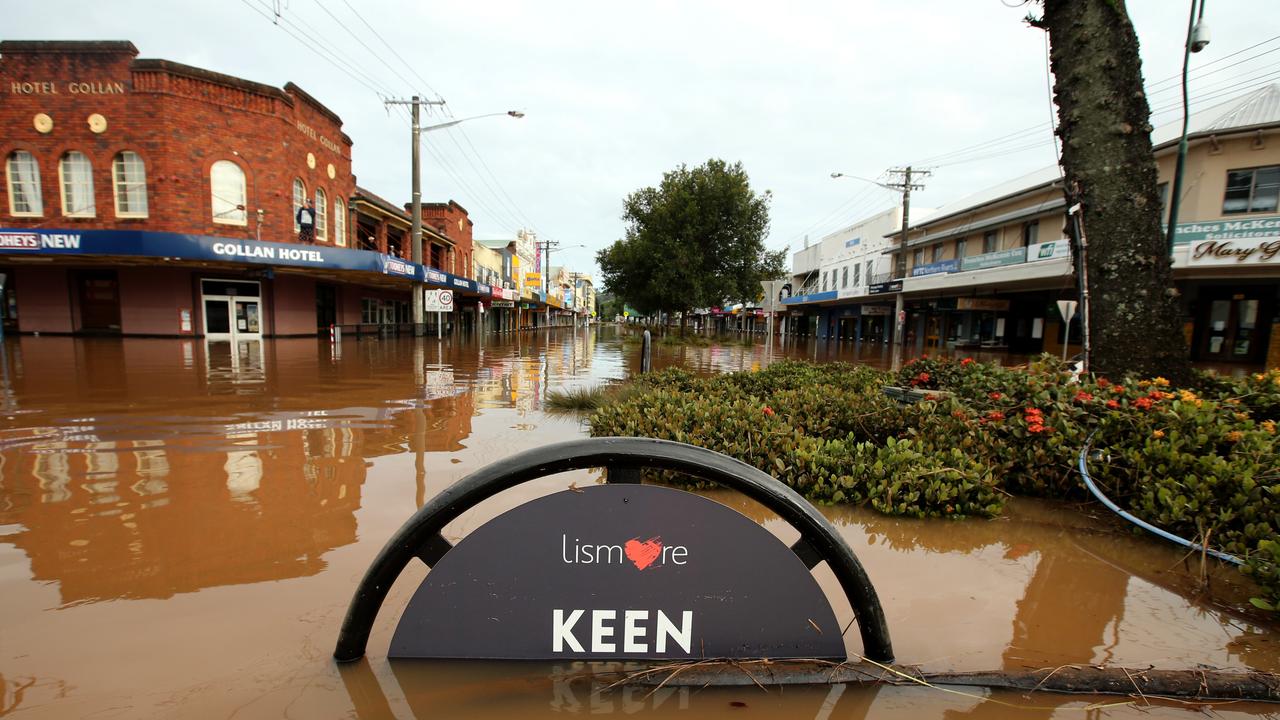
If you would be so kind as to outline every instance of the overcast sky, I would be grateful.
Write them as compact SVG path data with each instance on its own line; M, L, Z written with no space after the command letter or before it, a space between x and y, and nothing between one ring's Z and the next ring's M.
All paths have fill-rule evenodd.
M591 271L595 251L622 237L621 201L629 192L660 182L663 171L715 157L743 162L756 191L773 191L770 247L792 249L896 203L893 194L860 181L829 178L833 170L873 178L889 167L911 164L935 166L912 204L937 207L988 186L1053 163L1044 33L1021 22L1029 8L1010 0L875 0L791 3L737 2L468 2L364 0L115 0L103 3L45 0L4 4L4 39L126 39L145 57L168 59L280 87L292 80L341 116L352 140L357 182L398 204L410 200L409 128L404 115L386 112L378 95L444 97L453 119L519 108L526 118L489 117L425 135L424 200L456 200L470 211L478 238L511 237L523 225L562 243L552 262ZM1205 76L1192 87L1209 105L1280 77L1275 0L1215 0L1206 6L1214 42L1192 60ZM1158 124L1179 119L1177 82L1189 2L1172 0L1130 0ZM426 123L452 119L435 111Z

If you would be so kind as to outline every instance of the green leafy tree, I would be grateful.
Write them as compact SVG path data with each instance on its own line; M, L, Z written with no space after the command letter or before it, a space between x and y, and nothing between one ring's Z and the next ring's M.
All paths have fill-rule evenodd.
M624 200L625 237L597 254L602 279L609 292L644 313L663 312L688 314L694 309L720 304L727 300L749 301L760 295L760 281L781 276L786 251L767 251L763 243L769 228L770 192L756 194L741 163L728 164L716 158L692 169L684 165L665 174L660 185L635 191Z
M1147 377L1162 375L1182 385L1190 382L1191 374L1178 297L1172 282L1168 243L1162 227L1162 208L1157 189L1157 171L1150 136L1150 110L1142 79L1138 40L1123 0L1042 0L1044 16L1027 21L1049 32L1055 99L1058 106L1067 206L1079 203L1088 245L1086 268L1090 301L1091 371L1118 377L1131 374Z

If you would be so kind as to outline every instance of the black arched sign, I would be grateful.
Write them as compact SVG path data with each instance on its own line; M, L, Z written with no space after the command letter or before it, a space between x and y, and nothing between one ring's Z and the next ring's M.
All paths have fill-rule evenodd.
M760 470L716 452L681 443L641 438L594 438L566 442L526 451L478 470L431 498L390 538L361 579L346 613L334 651L335 660L346 663L363 657L373 624L392 584L414 557L432 568L405 611L392 642L392 657L553 658L845 657L844 647L830 607L808 571L826 562L854 611L866 658L880 662L894 661L886 620L873 585L852 550L826 518L790 488ZM498 492L538 478L583 468L605 468L610 484L573 490L532 501L493 519L454 546L440 534L453 519ZM706 498L672 489L638 484L641 467L671 470L736 490L773 512L801 535L789 548L754 522Z
M844 643L830 605L807 568L789 548L763 527L737 512L704 497L667 487L626 484L595 486L553 494L518 506L473 531L440 559L417 590L404 613L391 642L390 657L526 659L845 658Z

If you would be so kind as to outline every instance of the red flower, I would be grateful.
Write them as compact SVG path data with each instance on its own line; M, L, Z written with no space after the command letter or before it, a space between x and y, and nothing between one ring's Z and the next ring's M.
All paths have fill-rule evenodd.
M1121 407L1118 401L1112 399L1107 401L1106 407L1113 410L1118 409Z
M763 413L767 416L772 417L775 415L775 411L769 406L763 406Z
M1135 399L1134 406L1144 410L1150 409L1152 406L1152 400L1146 397Z
M975 361L971 357L967 357L961 360L960 365L963 366L971 364Z
M939 396L935 394L929 394L924 397L924 401L937 401L939 398Z
M1029 433L1037 434L1046 431L1046 428L1041 424L1038 423L1034 424L1029 424L1027 429Z
M1024 410L1024 413L1028 420L1028 421L1032 421L1034 419L1038 421L1042 416L1042 411L1038 409L1033 407L1034 408L1028 408Z
M1096 385L1103 388L1107 387L1111 384L1110 381L1105 378L1098 378L1096 381Z
M1003 396L1000 392L996 392L989 393L989 399L999 401Z
M995 421L1004 420L1006 416L1005 416L1003 412L993 410L988 413L985 417L990 420Z
M1084 391L1080 391L1076 393L1074 399L1078 402L1088 402L1094 400L1093 396L1089 393Z
M967 414L964 410L960 409L952 410L952 416L959 419L963 419L967 418Z

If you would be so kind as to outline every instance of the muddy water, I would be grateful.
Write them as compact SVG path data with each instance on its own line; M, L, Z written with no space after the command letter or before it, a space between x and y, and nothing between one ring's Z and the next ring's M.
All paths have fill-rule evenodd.
M637 352L606 330L463 340L273 341L237 349L194 341L7 338L0 362L0 716L65 718L238 717L506 717L607 713L692 717L724 712L759 717L1074 717L1086 715L1189 717L1199 709L1170 705L1096 708L1092 698L907 688L853 689L603 690L580 677L591 666L530 664L388 663L384 656L398 613L426 571L414 566L395 585L373 634L368 660L339 669L330 658L338 625L358 577L390 534L427 498L467 473L518 451L585 434L577 420L546 415L541 408L548 390L622 378L635 369ZM1275 625L1232 609L1250 593L1231 572L1211 572L1212 600L1197 596L1195 579L1172 549L1119 532L1106 520L1038 503L1017 501L1002 520L957 523L906 521L843 508L825 510L863 559L882 596L899 659L931 669L977 670L1104 662L1177 668L1207 665L1280 670L1280 636ZM882 347L798 345L655 348L657 365L682 364L703 372L749 369L786 355L888 364ZM584 472L548 478L497 496L445 530L455 540L500 511L531 497L594 480ZM712 494L790 540L778 520L738 495ZM1225 716L1275 712L1275 707L1233 704L1212 709ZM837 617L847 624L849 607L837 598Z

